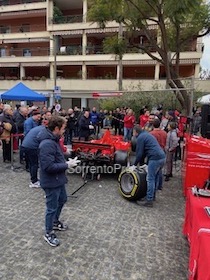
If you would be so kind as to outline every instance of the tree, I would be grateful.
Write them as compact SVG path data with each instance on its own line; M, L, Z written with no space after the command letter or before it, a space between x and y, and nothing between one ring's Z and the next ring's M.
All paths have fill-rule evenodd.
M126 37L119 39L120 48L116 48L116 38L113 38L114 45L111 41L110 37L107 45L112 46L118 51L114 54L121 56L125 53L125 48L136 48L142 51L165 67L167 82L170 88L174 90L174 93L180 104L182 109L186 111L187 115L191 113L190 92L186 89L179 75L180 59L180 53L188 46L199 37L204 36L210 32L210 12L209 5L205 4L203 0L184 0L180 1L168 0L89 0L90 6L88 16L90 21L98 22L101 28L104 28L109 21L115 21L127 28L127 32ZM135 36L136 32L141 32L141 34L147 38L147 44L137 44L131 39ZM152 27L152 25L156 27L156 33ZM127 34L129 34L129 40Z

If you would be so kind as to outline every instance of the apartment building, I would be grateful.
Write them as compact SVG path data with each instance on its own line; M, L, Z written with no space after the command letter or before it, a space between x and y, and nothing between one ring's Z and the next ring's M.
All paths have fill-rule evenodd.
M21 81L32 89L46 94L52 104L54 88L61 90L61 103L64 108L77 105L83 107L94 105L93 92L107 92L111 94L118 90L119 78L119 64L114 54L104 54L102 45L104 38L115 35L119 30L119 25L115 22L110 22L105 29L100 29L98 24L87 22L88 0L0 0L0 91L4 92ZM165 88L165 71L164 67L139 50L133 50L123 56L123 89L129 89L141 86L144 90L150 90L154 87ZM198 79L200 61L202 54L201 38L192 42L181 55L180 76L185 77L194 76ZM140 44L146 43L146 38L139 32L134 40ZM154 24L149 26L157 35L157 28Z

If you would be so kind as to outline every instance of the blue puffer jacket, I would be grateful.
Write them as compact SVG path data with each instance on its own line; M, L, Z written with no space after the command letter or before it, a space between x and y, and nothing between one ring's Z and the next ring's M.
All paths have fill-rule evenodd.
M48 188L55 188L63 185L67 183L67 178L65 174L65 171L68 167L65 160L64 156L59 143L59 137L55 136L49 129L45 129L40 132L37 137L40 141L39 150L40 172L40 182L41 186L43 189Z
M37 150L39 146L40 142L40 141L37 137L40 132L40 131L45 130L46 130L46 127L42 125L35 127L30 130L24 138L23 142L22 143L22 147L29 149L35 149Z

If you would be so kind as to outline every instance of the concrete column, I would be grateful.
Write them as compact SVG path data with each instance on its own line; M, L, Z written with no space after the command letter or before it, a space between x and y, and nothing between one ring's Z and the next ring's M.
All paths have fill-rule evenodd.
M85 32L85 30L83 30L82 41L82 55L86 55L87 40L87 36Z
M50 79L53 80L54 78L54 63L51 62L50 65Z
M20 63L20 78L21 80L24 76L25 78L25 67L23 67Z
M81 98L81 108L86 108L87 106L87 98Z
M85 63L83 61L82 70L82 80L86 80L87 78L87 67Z
M87 9L88 5L87 4L87 0L83 0L83 22L86 22L87 16Z
M120 65L120 63L118 63L117 68L117 77L116 78L119 85L120 80L121 72L122 71L123 73L123 65ZM121 70L121 68L122 68L122 69Z
M200 66L201 65L197 64L195 66L195 71L194 76L195 78L199 78Z
M160 70L160 63L157 62L155 66L155 80L159 80Z
M53 9L54 3L53 5L53 0L49 0L48 3L47 8L47 12L46 21L47 27L52 24L52 21L51 21L53 18Z

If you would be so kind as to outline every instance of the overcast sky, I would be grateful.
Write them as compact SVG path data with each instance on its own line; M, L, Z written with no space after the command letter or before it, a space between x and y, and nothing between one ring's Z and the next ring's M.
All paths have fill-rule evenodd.
M210 71L210 35L206 36L204 39L203 37L204 49L203 56L201 60L201 64L200 62L202 68L205 69L209 69Z

